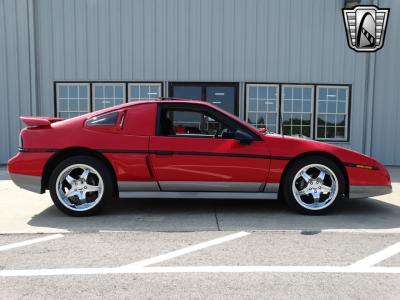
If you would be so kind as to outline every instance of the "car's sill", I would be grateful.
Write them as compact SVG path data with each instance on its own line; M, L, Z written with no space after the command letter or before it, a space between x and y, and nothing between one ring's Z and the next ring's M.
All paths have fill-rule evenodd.
M249 193L241 192L129 192L125 191L119 193L119 198L174 198L203 199L207 198L216 199L252 199L273 200L277 200L277 193L271 193L247 192Z

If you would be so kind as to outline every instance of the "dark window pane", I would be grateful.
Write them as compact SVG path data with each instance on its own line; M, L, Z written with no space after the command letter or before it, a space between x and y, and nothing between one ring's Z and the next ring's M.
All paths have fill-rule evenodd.
M345 137L345 127L336 127L336 138L340 139L344 139Z
M335 136L335 127L328 127L330 126L326 127L326 138L334 138Z
M78 98L78 86L69 86L69 98Z
M211 103L228 112L234 114L235 112L235 88L233 87L215 86L216 87L210 86L206 88L206 100Z
M159 96L160 92L159 90L160 90L159 86L157 85L150 85L150 94L152 95L149 95L153 98L155 98Z
M95 86L95 96L96 98L100 97L104 97L103 88L102 86Z
M267 116L268 120L267 118L267 123L270 124L275 125L276 123L276 113L268 113Z
M248 123L255 124L256 122L257 114L255 113L248 113Z
M123 98L123 86L115 86L115 97L118 98Z
M296 112L302 112L302 101L300 100L293 100L293 111Z
M104 107L103 99L95 99L95 105L94 103L95 109L96 110L103 109Z
M248 110L251 111L257 111L257 100L249 100L249 105Z
M252 98L257 98L257 90L258 88L254 86L250 86L248 90L249 92L249 96L247 97Z
M58 110L61 111L68 111L68 100L66 99L60 99L59 101L59 105Z
M115 105L119 105L124 103L124 100L122 99L116 99L115 101Z
M318 125L323 125L323 127L326 123L327 119L327 115L325 114L320 114L318 117Z
M326 102L328 103L328 111L326 112L331 113L336 113L336 102L334 101L330 101Z
M346 88L339 88L338 91L338 99L344 101L346 100L346 96L347 90Z
M286 135L291 135L291 127L289 126L283 126L282 131L283 129L283 134Z
M327 117L327 126L334 126L335 124L335 115L328 114Z
M275 125L268 125L267 128L268 131L271 132L277 133L277 130Z
M66 86L59 86L59 98L68 98L68 87Z
M311 135L311 133L310 126L302 126L302 132L301 134L305 136L310 137Z
M320 100L318 103L318 112L323 113L327 112L327 101Z
M322 127L318 126L317 133L317 138L325 138L325 127Z
M268 90L268 98L271 99L276 99L277 97L277 88L275 87L269 87Z
M80 115L82 115L78 112L70 112L69 115L70 118L76 117Z
M292 114L292 124L295 125L301 125L301 114Z
M340 114L336 115L336 126L345 126L345 115L338 115Z
M79 86L79 98L88 98L88 93L87 86Z
M197 86L173 86L173 97L181 98L186 99L190 99L201 100L202 98L202 88Z
M133 98L138 99L140 96L139 90L139 86L135 85L131 85L130 88L130 98Z
M300 124L305 125L311 125L311 114L302 114L302 123Z
M60 112L59 115L59 117L64 118L68 118L69 117L69 113L67 112Z
M147 85L141 85L140 88L140 99L149 99L150 95L149 94L149 86Z
M282 123L284 125L291 125L291 114L283 114L283 118Z
M268 100L259 100L258 103L258 111L267 111L267 104Z
M78 99L70 99L69 102L69 111L78 111L79 106L78 101Z
M258 114L257 119L257 124L261 124L265 125L265 114Z
M272 100L269 100L268 103L268 111L271 112L275 112L277 111L276 106L276 101Z
M284 89L284 98L287 99L292 99L292 88L286 87Z
M304 101L303 102L303 112L311 112L311 101L306 100Z
M327 100L327 89L325 88L319 88L319 99L322 100Z
M294 101L290 100L285 100L284 103L284 111L287 112L292 112L292 102Z
M79 102L79 111L83 112L87 112L88 110L88 100L86 99L80 99Z
M258 96L259 100L260 98L262 99L266 99L268 98L267 93L268 88L266 87L259 87L258 90Z
M337 104L337 112L340 113L345 113L346 105L346 103L344 102L339 101Z
M302 99L302 88L293 88L293 99Z
M292 129L292 135L300 135L301 131L301 127L299 126L293 126Z
M303 99L306 99L311 100L311 88L303 88Z
M337 89L335 88L329 88L328 91L328 100L336 100L337 98Z

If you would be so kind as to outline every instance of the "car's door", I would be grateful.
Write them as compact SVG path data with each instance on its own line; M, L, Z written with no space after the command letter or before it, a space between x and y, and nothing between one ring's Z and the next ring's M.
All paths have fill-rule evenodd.
M265 142L247 128L223 114L207 106L192 104L163 103L159 105L156 135L150 137L149 149L154 172L162 191L225 191L256 192L263 190L268 173L269 159ZM233 137L234 131L241 129L255 138L249 143L241 143Z

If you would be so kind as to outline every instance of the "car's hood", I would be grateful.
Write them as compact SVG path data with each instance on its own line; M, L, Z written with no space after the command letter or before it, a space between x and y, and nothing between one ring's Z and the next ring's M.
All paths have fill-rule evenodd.
M371 157L350 149L340 146L308 139L274 134L268 134L263 137L272 156L283 156L291 158L301 155L308 152L321 152L328 153L337 157L341 161L345 163L349 163L381 167L381 164Z

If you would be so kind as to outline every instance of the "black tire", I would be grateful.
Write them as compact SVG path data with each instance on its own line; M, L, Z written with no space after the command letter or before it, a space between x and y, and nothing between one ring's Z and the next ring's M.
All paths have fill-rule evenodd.
M326 213L330 211L340 203L345 197L345 187L346 183L345 176L341 168L337 164L337 163L330 159L322 156L313 155L302 158L295 161L290 165L282 180L282 184L281 195L283 199L291 209L306 215L321 215ZM321 209L315 210L308 209L300 204L296 199L293 192L292 187L293 182L297 173L304 167L313 164L317 164L322 165L328 168L333 172L337 179L338 185L338 192L336 197L330 202L329 206Z
M113 198L114 192L114 184L112 175L110 171L104 163L100 159L90 156L83 155L81 156L76 156L70 157L64 160L57 165L53 171L50 177L49 182L49 188L51 197L53 202L58 209L67 214L71 216L84 216L93 215L97 213L104 208L105 204ZM57 194L56 187L57 178L64 169L75 164L82 164L87 165L96 170L101 177L104 185L102 197L99 199L97 204L91 208L87 210L81 211L74 210L69 208L61 202Z

